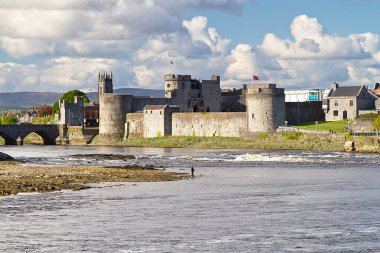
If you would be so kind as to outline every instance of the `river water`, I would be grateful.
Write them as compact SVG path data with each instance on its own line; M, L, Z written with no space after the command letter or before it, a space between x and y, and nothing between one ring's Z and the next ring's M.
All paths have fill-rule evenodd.
M31 163L48 164L84 164L103 165L104 161L70 156L76 154L127 154L137 156L132 161L107 161L107 165L136 164L150 164L167 167L171 171L188 172L191 166L195 167L196 178L178 182L103 184L99 187L76 192L66 191L38 194L24 194L0 198L0 252L380 252L380 155L355 153L288 151L250 151L134 148L104 147L27 146L1 146L0 151Z

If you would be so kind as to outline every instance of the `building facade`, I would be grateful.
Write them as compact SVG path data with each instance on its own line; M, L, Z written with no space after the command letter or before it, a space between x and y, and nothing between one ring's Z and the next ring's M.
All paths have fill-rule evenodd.
M83 98L80 96L75 96L74 99L74 103L70 103L66 100L59 100L60 115L60 119L59 124L63 125L72 126L84 126L84 105Z
M355 118L359 115L359 111L364 110L375 110L375 103L376 99L374 95L370 93L364 85L360 86L340 86L336 83L332 83L332 88L324 107L326 115L326 121L350 120Z

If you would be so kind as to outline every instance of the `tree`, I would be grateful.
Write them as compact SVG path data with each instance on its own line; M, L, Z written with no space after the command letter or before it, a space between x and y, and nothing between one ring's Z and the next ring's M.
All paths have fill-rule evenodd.
M1 119L0 124L5 125L13 125L17 124L17 118L16 118L12 116L2 116Z
M79 90L72 90L63 94L63 96L53 104L53 113L59 113L59 103L58 105L59 100L66 100L70 103L74 103L74 97L77 96L82 96L83 98L84 103L88 103L89 101L89 100L85 93Z
M35 106L32 107L37 111L37 116L40 117L44 117L52 115L52 107L51 105L43 104L39 104Z

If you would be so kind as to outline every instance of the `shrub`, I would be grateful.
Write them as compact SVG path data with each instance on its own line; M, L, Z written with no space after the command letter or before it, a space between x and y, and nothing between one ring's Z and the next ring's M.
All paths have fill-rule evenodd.
M260 140L267 139L269 137L268 134L264 133L259 133L258 137Z
M300 137L304 136L303 135L302 133L282 133L282 135L284 138L292 140L297 139Z
M374 124L375 131L376 130L378 130L379 132L380 128L380 115L378 115L373 124Z

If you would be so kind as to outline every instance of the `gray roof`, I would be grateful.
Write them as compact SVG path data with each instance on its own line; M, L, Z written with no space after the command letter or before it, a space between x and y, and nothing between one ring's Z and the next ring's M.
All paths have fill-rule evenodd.
M346 97L357 96L363 86L342 86L335 89L333 89L330 94L329 97Z
M168 105L146 105L144 109L145 110L161 110L166 109L164 108Z

